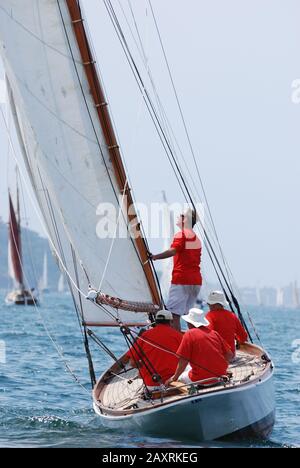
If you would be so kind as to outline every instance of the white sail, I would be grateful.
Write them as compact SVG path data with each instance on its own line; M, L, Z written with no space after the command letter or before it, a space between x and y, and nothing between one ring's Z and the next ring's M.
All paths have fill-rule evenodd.
M39 282L39 289L40 291L44 291L48 289L48 259L46 251L44 255L43 265L43 269L42 276Z
M65 280L63 272L62 274L61 272L58 283L58 287L57 288L59 293L64 293L65 291Z
M276 306L279 307L283 307L284 305L284 292L283 288L278 287L280 288L277 289L276 300Z
M265 304L263 302L261 289L260 287L256 287L256 293L257 305L262 306Z
M80 267L81 261L93 286L98 287L103 275L112 243L111 238L99 238L96 229L100 219L98 212L100 203L109 203L119 214L119 197L115 174L85 73L67 5L64 0L0 0L0 46L7 77L10 86L16 124L28 172L54 246L65 258L66 267L74 279L76 272L81 289L87 291L88 282ZM102 289L104 293L134 301L152 302L152 295L134 241L128 237L114 241L109 264L102 282ZM92 306L84 305L88 321L109 322L106 314ZM123 233L127 231L127 220L120 216L120 228ZM145 314L137 314L133 317L138 321L145 320ZM123 313L124 320L133 321L132 314ZM117 221L109 218L113 233ZM70 244L74 247L76 254L75 264Z

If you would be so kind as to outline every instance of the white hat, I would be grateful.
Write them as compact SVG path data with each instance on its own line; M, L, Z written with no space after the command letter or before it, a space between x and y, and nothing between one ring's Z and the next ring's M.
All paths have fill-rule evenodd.
M200 309L194 308L190 309L190 310L188 315L184 315L183 314L182 319L198 328L202 326L208 326L211 324L210 323L205 317L207 313L207 312L204 311Z
M164 320L171 321L173 320L173 316L171 312L168 310L161 310L156 313L156 320L159 319Z
M221 291L214 291L209 294L209 296L207 302L208 305L212 305L219 304L223 306L224 307L228 306L228 302L226 300L225 294Z

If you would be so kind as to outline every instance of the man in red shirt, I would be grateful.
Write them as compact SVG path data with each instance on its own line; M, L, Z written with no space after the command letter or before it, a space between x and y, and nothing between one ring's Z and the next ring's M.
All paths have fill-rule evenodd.
M232 352L227 344L217 332L209 329L209 321L205 318L206 312L195 308L190 310L189 314L182 317L188 324L189 330L185 333L181 343L176 353L180 358L175 374L166 382L166 385L178 380L187 384L207 379L211 379L209 383L213 383L215 378L226 375L229 363L233 356Z
M189 209L185 214L181 214L177 221L177 226L181 229L175 236L172 244L169 250L157 255L150 255L153 261L174 257L174 264L172 276L172 281L167 304L167 309L171 311L173 315L173 327L181 332L180 317L188 312L194 306L199 295L202 283L202 278L200 270L202 247L200 239L198 238L193 229L197 221L197 213L193 210Z
M182 334L177 331L171 326L172 318L172 313L166 310L161 310L156 315L156 323L155 327L148 330L141 335L135 344L128 352L125 357L123 362L130 360L131 366L138 367L142 379L149 390L153 390L157 388L173 375L178 363L178 359L175 354L182 340ZM152 380L155 374L160 375L161 381Z
M235 356L236 348L235 341L236 341L242 344L246 342L248 338L248 334L235 314L224 307L228 306L224 293L219 291L214 291L209 296L207 302L211 311L205 316L210 323L210 329L217 331L228 344Z

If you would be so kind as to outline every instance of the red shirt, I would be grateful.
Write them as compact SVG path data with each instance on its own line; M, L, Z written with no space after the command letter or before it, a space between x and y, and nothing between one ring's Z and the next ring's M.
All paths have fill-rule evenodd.
M202 285L202 278L200 270L200 266L202 249L201 242L193 230L186 229L179 232L175 235L171 248L175 248L177 253L174 257L174 263L172 279L172 284L183 285Z
M167 325L158 324L153 328L148 330L142 334L141 338L138 339L137 344L139 347L128 351L127 356L137 361L141 360L141 352L138 351L141 349L148 359L146 362L147 366L149 360L157 373L161 376L163 383L174 375L178 362L178 358L175 356L161 349L156 348L154 345L158 345L174 353L177 351L182 339L182 334L171 327ZM149 373L145 365L143 365L139 370L142 378L147 386L156 386L159 384L151 379L153 374Z
M219 376L226 375L228 367L228 363L225 357L230 348L217 332L210 330L208 327L192 328L185 333L181 344L177 351L177 354L188 361L192 368L189 374L189 378L194 382L200 380L208 379Z
M240 341L238 342L243 343L248 340L248 336L240 321L233 312L223 309L219 309L217 310L211 311L205 316L210 323L210 329L217 331L221 336L228 344L235 355L236 349L235 344L235 340Z

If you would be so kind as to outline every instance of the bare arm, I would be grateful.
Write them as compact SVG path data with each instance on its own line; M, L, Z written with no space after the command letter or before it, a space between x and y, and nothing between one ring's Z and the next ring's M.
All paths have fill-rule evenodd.
M150 254L150 258L154 261L158 260L162 260L173 257L175 256L177 252L175 248L171 248L162 253L157 255L154 255Z
M178 379L185 370L188 364L188 360L186 360L182 358L180 358L178 364L176 371L174 375L174 376L167 380L166 385L167 386L171 383L178 380Z
M119 361L123 364L126 365L128 363L133 368L138 368L140 367L140 363L136 361L133 357L129 357L127 352L127 354Z

